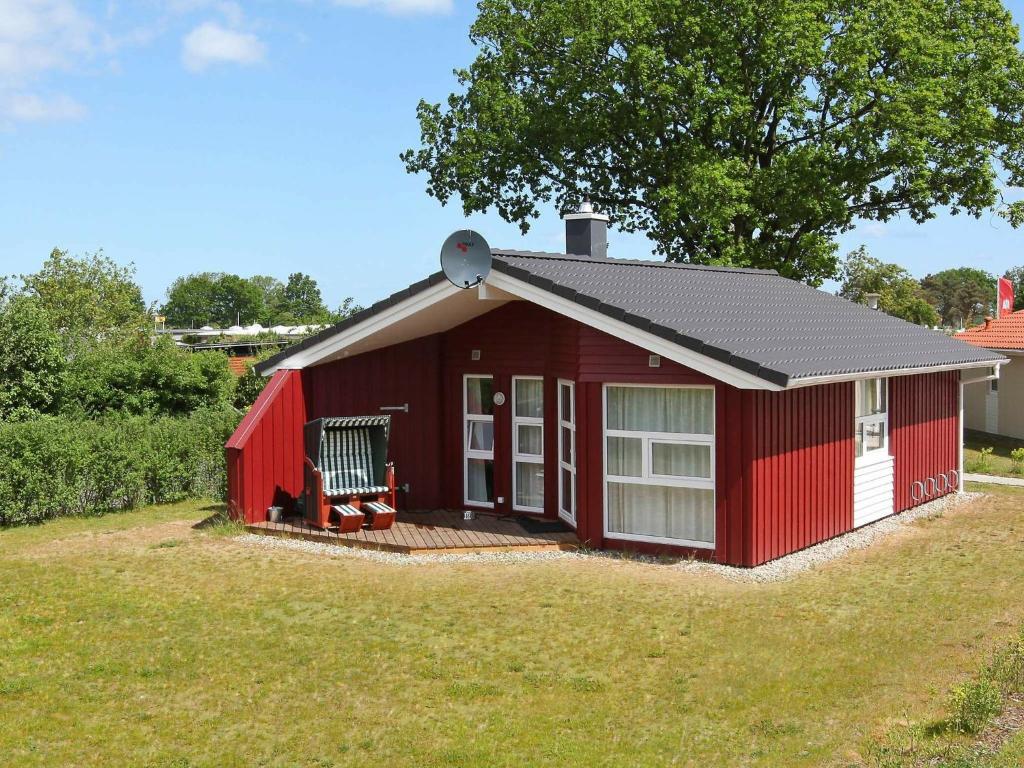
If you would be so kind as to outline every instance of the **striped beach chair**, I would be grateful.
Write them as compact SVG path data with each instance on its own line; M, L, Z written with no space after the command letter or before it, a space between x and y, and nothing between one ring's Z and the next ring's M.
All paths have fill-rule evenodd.
M366 521L371 529L390 528L395 518L395 486L393 465L386 461L390 416L376 416L320 418L305 424L305 506L307 522L322 528L336 526L343 533L358 531Z

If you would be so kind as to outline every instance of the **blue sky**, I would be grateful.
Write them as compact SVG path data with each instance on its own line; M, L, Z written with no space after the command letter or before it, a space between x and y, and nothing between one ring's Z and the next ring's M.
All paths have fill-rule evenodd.
M524 237L494 214L465 219L457 205L444 208L424 193L424 178L407 176L397 156L418 141L415 104L421 98L440 102L455 85L451 69L469 63L474 52L466 36L476 5L460 0L291 0L240 2L190 0L85 2L81 0L0 0L0 274L34 271L55 245L79 254L101 248L117 262L134 262L148 301L161 300L171 279L191 271L216 270L284 277L296 270L316 276L330 306L350 294L365 305L436 270L438 246L449 232L467 225L482 232L494 246L558 251L563 245L562 224L551 211ZM907 221L864 224L842 238L844 252L863 242L875 256L902 264L917 275L968 263L997 273L1024 262L1023 235L993 215L980 220L943 215L922 227ZM644 258L652 250L644 237L611 232L611 255ZM1017 19L1024 18L1024 0L1009 4Z

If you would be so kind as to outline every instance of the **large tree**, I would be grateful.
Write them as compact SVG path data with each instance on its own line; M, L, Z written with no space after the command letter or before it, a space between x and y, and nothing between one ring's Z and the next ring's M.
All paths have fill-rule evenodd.
M940 314L943 324L950 326L969 326L991 311L995 302L995 276L976 268L962 267L942 271L927 275L921 282L924 293Z
M549 201L565 211L587 196L624 231L645 231L670 260L771 267L816 285L837 271L835 236L861 219L887 220L903 212L922 223L940 206L975 215L996 208L1016 226L1024 221L1024 203L1002 204L999 175L1012 184L1024 184L1024 57L1018 49L1018 28L999 0L786 0L770 3L740 0L482 0L470 36L480 51L470 67L456 72L461 89L442 105L420 102L421 147L402 154L408 171L428 173L428 192L444 203L458 195L467 214L492 207L525 230Z
M53 412L57 407L65 362L61 336L54 327L39 297L19 294L0 302L0 408L0 421L18 421Z
M167 299L161 310L170 325L186 328L208 325L227 327L237 324L248 325L266 318L265 311L264 286L233 274L206 272L179 277L168 288Z
M83 339L94 340L113 331L136 330L145 326L145 309L141 289L135 281L135 270L133 265L122 266L103 255L102 251L80 257L70 256L67 251L55 248L37 273L21 276L26 294L34 297L67 342Z
M869 255L865 247L861 246L847 256L842 269L842 282L839 295L852 301L865 302L867 293L879 294L879 309L889 314L920 325L933 326L939 322L939 316L935 310L925 299L919 282L905 269L897 264L885 263Z
M303 273L299 272L289 275L287 283L284 287L280 308L281 316L288 315L297 323L312 323L325 322L329 317L329 313L323 301L320 289L315 279Z

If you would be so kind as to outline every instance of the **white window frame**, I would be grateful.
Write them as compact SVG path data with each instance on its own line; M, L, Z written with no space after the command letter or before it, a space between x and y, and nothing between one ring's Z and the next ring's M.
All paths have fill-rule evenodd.
M522 463L536 464L541 466L541 474L543 478L544 460L544 409L543 376L521 375L511 376L512 401L511 405L512 431L511 437L512 443L512 510L533 513L544 513L544 489L542 484L542 506L530 506L517 504L517 464ZM517 415L517 381L537 381L541 382L542 398L542 417L522 417ZM540 426L541 432L541 451L539 455L519 453L519 445L518 434L520 425Z
M889 459L889 423L888 416L890 404L890 396L889 377L875 377L863 381L872 381L881 382L885 389L885 409L882 413L863 416L855 416L854 434L855 466L864 466ZM876 424L881 424L883 439L881 448L865 449L862 455L856 456L856 435L861 425L867 426ZM860 381L854 383L855 404L855 414L860 412Z
M556 388L558 417L558 516L575 527L577 523L577 497L576 454L577 445L576 428L576 415L575 382L564 379L558 379ZM565 509L562 504L565 494L563 470L569 472L570 480L569 497L570 509ZM569 394L569 408L568 419L563 411L563 402L562 393L563 387L567 387ZM564 433L567 429L569 433L569 462L564 461Z
M717 538L716 444L717 427L716 396L715 387L706 385L640 384L606 383L602 386L603 534L605 538L705 549L715 549ZM609 531L608 482L629 484L691 488L712 491L712 507L715 517L713 526L715 539L710 542L615 532ZM711 435L686 433L646 432L607 429L607 402L609 389L627 387L657 389L700 389L710 391L712 399L712 431ZM655 475L652 471L652 443L666 443L706 445L710 447L711 478L704 478ZM640 477L609 475L608 470L608 437L638 438L642 440L642 468Z
M493 412L489 415L468 413L468 380L473 379L488 379L492 381L492 392L494 378L492 374L464 374L462 385L463 404L462 409L463 455L463 492L464 504L471 506L494 508L494 502L488 502L470 499L468 494L469 484L469 459L489 460L492 464L492 478L495 471L494 442L494 416ZM492 432L492 448L489 452L470 448L470 431L469 426L471 422L484 423L490 423Z

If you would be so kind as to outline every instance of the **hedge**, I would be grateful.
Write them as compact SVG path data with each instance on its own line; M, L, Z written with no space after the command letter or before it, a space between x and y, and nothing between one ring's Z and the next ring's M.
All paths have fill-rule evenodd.
M172 502L190 498L224 498L226 493L226 472L223 446L242 416L234 409L200 410L183 417L156 417L113 415L91 420L62 417L46 417L22 423L0 424L0 527L31 523L57 517L123 511L147 504Z

